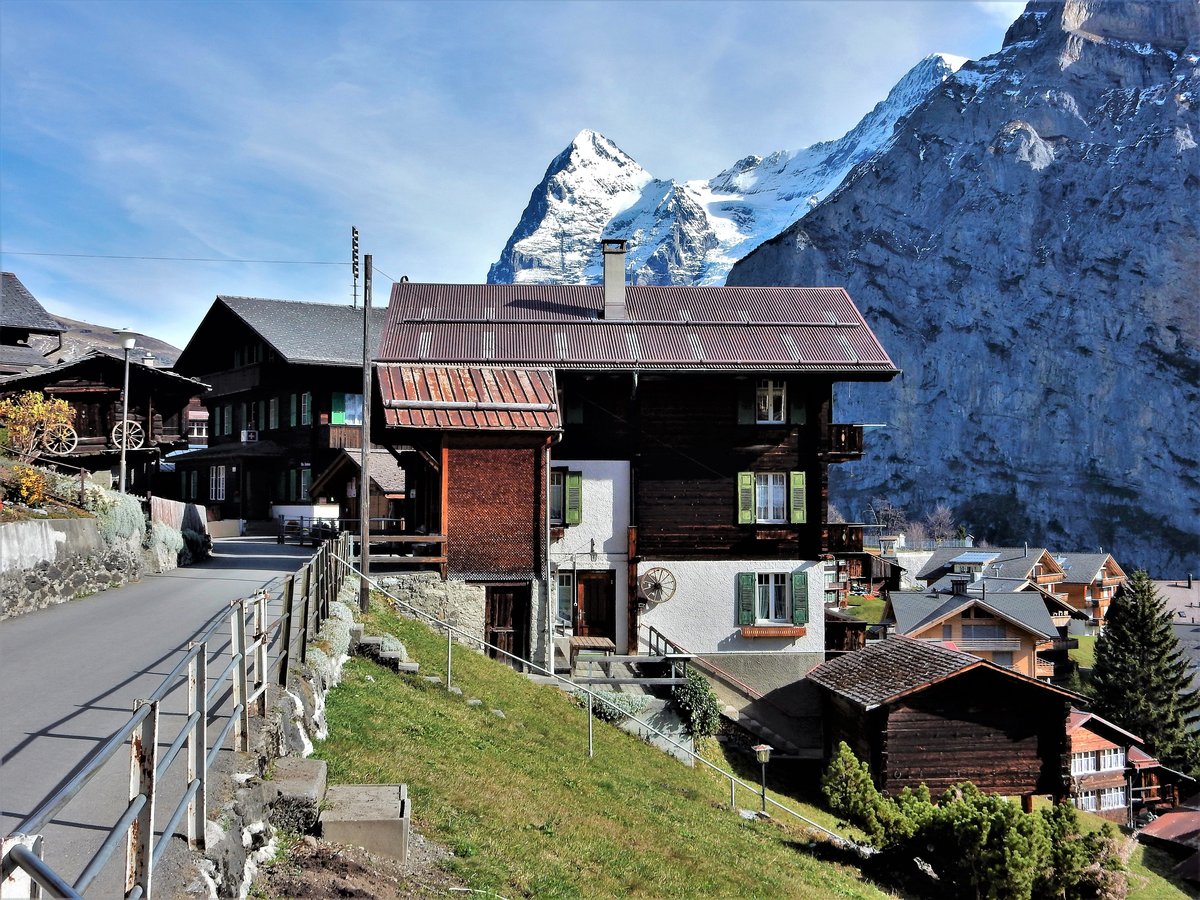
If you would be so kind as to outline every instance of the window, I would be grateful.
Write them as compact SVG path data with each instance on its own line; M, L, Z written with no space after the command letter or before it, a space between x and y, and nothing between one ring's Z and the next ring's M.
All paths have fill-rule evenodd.
M551 524L568 526L579 525L582 520L582 473L578 471L571 471L565 468L553 468L550 473L550 491L549 504Z
M266 422L266 405L264 400L258 400L256 407L256 413L253 424L253 430L261 430L264 426Z
M1074 805L1079 809L1095 812L1098 808L1097 797L1097 791L1082 791L1073 798Z
M1005 626L1001 623L978 624L964 621L962 625L963 642L996 641L1005 640L1007 635Z
M210 483L209 500L223 501L225 498L225 465L210 466Z
M312 424L312 394L309 392L305 392L300 395L300 425L308 425Z
M758 381L756 392L756 422L760 424L780 424L786 422L786 387L784 382L768 379Z
M1071 757L1071 771L1072 775L1088 774L1098 771L1097 767L1098 763L1097 759L1097 755L1095 751L1085 751L1073 753Z
M336 425L362 425L363 395L338 392L333 392L331 400L331 410L330 423Z
M953 635L952 624L947 622L943 624L942 631L942 641L953 641Z
M189 442L194 442L198 440L207 438L208 428L208 424L207 420L197 419L191 419L188 424L188 432Z
M232 405L227 404L223 408L223 420L224 418L223 434L230 435L233 431L233 412Z
M309 498L309 492L311 481L311 468L305 467L300 469L299 478L299 499L305 500Z
M575 592L574 579L574 573L570 571L560 571L558 575L557 594L557 617L559 621L569 626L573 624L573 616Z
M1102 789L1099 793L1099 806L1101 810L1115 809L1123 807L1127 805L1126 798L1126 790L1124 786L1116 786Z
M248 408L246 402L241 402L238 407L237 426L238 431L250 428Z
M807 625L809 617L808 574L805 570L789 573L772 573L742 572L736 576L737 621L739 625L753 625L757 623Z
M1011 669L1013 666L1013 653L1010 651L993 651L991 654L991 661L996 665Z
M783 573L759 573L757 577L757 617L758 621L785 622L789 621L787 589L787 575Z
M294 428L298 423L297 408L298 410L297 401L298 399L296 394L290 394L290 404L289 425Z
M1099 769L1102 771L1124 769L1126 764L1125 752L1123 748L1117 747L1112 748L1107 748L1099 750Z
M758 523L777 524L785 523L802 524L807 522L806 472L798 471L786 472L743 472L738 474L737 488L738 524L754 524Z
M279 401L277 397L272 397L268 402L268 429L277 429L279 426Z

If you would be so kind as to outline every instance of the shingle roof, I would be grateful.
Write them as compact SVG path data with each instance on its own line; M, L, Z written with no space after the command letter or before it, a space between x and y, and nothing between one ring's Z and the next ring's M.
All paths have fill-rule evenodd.
M12 272L0 273L0 327L19 329L42 334L58 334L65 330L61 323L52 317Z
M1043 596L1036 592L1001 593L989 591L985 598L977 594L957 595L932 595L914 592L892 592L888 601L896 620L897 632L902 635L912 634L964 609L974 606L989 610L998 616L1044 637L1055 638L1059 636L1047 610Z
M806 677L817 685L842 696L864 709L872 709L965 671L985 664L981 658L931 642L902 637L893 637L858 651L844 654L813 669Z
M603 319L603 285L442 285L405 282L394 284L379 356L388 361L424 363L485 363L553 366L558 369L623 369L816 371L886 381L898 372L846 292L840 288L673 286L627 286L626 293L627 320Z
M1099 576L1101 570L1111 558L1111 554L1101 553L1094 554L1082 553L1059 554L1058 560L1065 573L1064 582L1075 584L1089 584Z
M1027 579L1040 558L1047 553L1046 548L1022 547L1014 548L988 548L987 553L995 556L985 567L986 574L993 577ZM939 578L950 570L953 559L962 555L964 551L960 548L941 548L936 550L917 575L918 579L927 581L931 578Z
M377 490L386 496L402 496L405 490L405 473L399 462L389 449L383 448L371 448L368 463L371 481ZM326 468L313 481L310 488L310 496L315 497L324 493L328 481L341 469L347 469L358 475L361 469L361 449L343 449Z
M417 366L380 363L377 370L386 423L390 427L556 432L561 429L553 369L545 369L480 366Z
M18 374L37 367L48 367L51 362L35 349L25 345L0 344L0 373L6 372Z
M361 365L363 308L346 305L219 295L215 301L226 306L252 329L287 362L321 365ZM388 310L383 307L371 307L368 345L373 356Z

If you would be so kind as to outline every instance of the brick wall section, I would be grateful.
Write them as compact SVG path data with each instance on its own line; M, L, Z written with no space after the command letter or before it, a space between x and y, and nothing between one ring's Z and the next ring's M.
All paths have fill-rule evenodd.
M542 448L451 448L448 452L449 491L446 530L449 572L475 577L528 575L537 571L541 554L538 548L541 487L540 458Z

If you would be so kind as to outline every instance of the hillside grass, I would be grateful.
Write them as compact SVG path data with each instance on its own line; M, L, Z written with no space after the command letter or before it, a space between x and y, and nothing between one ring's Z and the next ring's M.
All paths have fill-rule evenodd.
M1068 651L1070 658L1076 662L1081 669L1090 671L1095 665L1095 653L1096 635L1078 635L1078 648Z
M878 624L882 617L886 603L881 597L851 594L848 597L848 604L846 612L871 624Z
M460 698L420 678L400 678L365 660L351 660L328 706L329 738L315 750L328 764L331 783L407 783L418 828L427 836L450 846L456 856L448 864L471 888L510 897L887 897L862 877L851 856L778 815L772 821L746 820L728 809L729 780L702 767L689 768L614 727L595 723L595 757L587 758L587 714L556 688L538 685L465 647L454 648L453 683L464 691ZM446 642L427 628L376 604L367 618L369 633L394 633L421 664L421 675L444 675ZM822 824L838 828L835 818L806 804L801 811ZM757 810L758 794L739 788L738 806ZM800 802L772 794L793 808ZM484 701L479 707L466 704L472 696ZM712 748L720 765L725 751Z

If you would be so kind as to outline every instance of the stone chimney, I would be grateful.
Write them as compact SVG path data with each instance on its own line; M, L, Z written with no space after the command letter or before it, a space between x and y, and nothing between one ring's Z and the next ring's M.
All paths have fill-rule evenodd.
M156 364L156 357L148 350L142 358L142 363L147 367L154 368Z
M607 320L624 320L628 318L626 306L625 262L627 241L623 239L602 239L604 307L602 317Z

